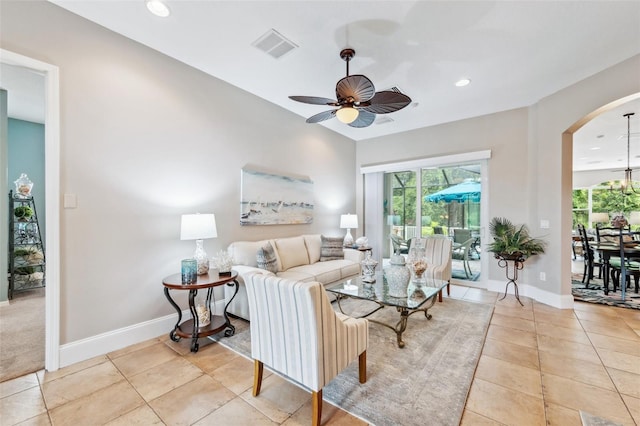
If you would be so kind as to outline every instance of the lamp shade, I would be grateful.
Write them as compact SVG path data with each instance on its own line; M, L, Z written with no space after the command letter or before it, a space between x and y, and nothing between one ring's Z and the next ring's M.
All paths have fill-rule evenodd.
M358 228L358 218L356 214L342 214L341 217L340 224L340 228L345 229L353 229Z
M186 214L181 216L181 240L196 240L212 238L217 238L217 231L215 219L215 214Z
M629 220L629 224L632 225L640 225L640 211L633 211L631 212L630 213Z
M352 107L348 106L344 106L337 110L336 115L339 121L343 123L348 124L353 122L357 119L359 115L359 111Z
M605 223L609 222L609 214L607 213L592 213L591 217L591 221L594 223Z

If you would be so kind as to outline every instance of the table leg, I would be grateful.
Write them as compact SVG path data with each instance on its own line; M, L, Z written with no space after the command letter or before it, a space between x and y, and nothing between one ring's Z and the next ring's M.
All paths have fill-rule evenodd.
M177 330L182 319L182 313L180 308L171 297L169 292L169 288L165 287L164 292L165 296L169 302L176 310L178 314L178 319L173 329L170 333L169 335L172 341L176 342L180 340L180 337L176 335L176 330Z
M189 290L189 307L192 315L193 321L192 339L191 348L191 352L197 352L199 348L198 339L199 318L195 306L195 298L197 294L197 290Z
M235 335L235 326L232 325L230 320L228 316L227 309L229 305L238 293L239 288L239 284L237 280L233 280L232 282L227 283L227 285L235 285L235 291L233 295L229 300L225 306L223 313L227 327L225 331L225 336L227 337Z

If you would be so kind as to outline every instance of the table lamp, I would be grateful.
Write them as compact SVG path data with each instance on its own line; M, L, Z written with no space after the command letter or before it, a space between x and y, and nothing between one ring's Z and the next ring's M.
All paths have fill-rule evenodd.
M607 213L592 213L591 218L591 222L596 223L608 223L609 221L609 214Z
M354 241L350 231L351 228L358 228L358 219L356 214L342 214L340 222L340 228L347 229L347 232L344 239L343 244L346 247L353 247Z
M194 256L197 262L197 271L198 275L202 275L208 273L209 267L209 261L203 246L203 239L216 238L217 232L215 218L215 214L186 214L181 216L181 240L196 240L196 248Z
M632 225L640 225L640 211L633 211L631 212L630 213L629 220L629 224Z

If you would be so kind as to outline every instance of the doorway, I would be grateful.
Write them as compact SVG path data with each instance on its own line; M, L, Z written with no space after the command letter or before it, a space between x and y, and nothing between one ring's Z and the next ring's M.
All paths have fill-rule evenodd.
M40 73L44 79L45 119L45 176L46 186L45 195L46 205L45 209L46 223L45 239L46 243L45 250L47 254L47 285L45 289L45 369L52 372L59 368L59 348L60 290L59 286L60 280L60 176L59 101L59 72L57 67L4 49L0 49L0 63L22 68L27 72ZM8 194L8 183L5 179L1 184L3 193ZM2 167L6 174L7 163L3 163ZM7 241L2 241L3 246L7 248ZM2 234L4 239L8 238L6 234Z

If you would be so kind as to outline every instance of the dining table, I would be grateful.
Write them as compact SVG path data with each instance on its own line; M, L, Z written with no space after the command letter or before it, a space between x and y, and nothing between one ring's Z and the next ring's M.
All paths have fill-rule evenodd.
M611 266L610 261L611 257L618 257L626 259L640 259L640 241L634 240L626 242L621 245L610 242L590 243L590 247L591 247L600 254L602 260L603 276L603 286L605 295L608 295L609 289L609 282ZM625 262L621 262L620 286L621 290L621 298L624 302L626 293L626 279Z

